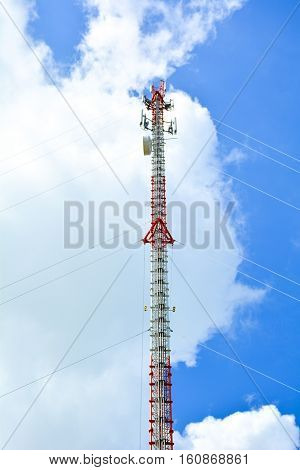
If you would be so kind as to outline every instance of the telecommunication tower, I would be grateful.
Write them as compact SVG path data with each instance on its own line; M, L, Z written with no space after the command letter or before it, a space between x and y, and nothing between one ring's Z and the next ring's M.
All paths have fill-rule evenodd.
M172 450L174 445L173 440L172 393L170 350L170 338L171 332L169 316L170 309L169 304L168 265L168 245L173 245L175 241L167 227L166 183L165 172L165 156L164 152L165 142L164 133L177 134L177 125L176 120L165 121L164 112L173 109L173 101L165 101L166 86L163 80L157 89L153 84L151 90L151 97L144 96L143 100L146 110L142 112L140 125L152 134L143 138L144 150L144 155L151 155L152 172L151 179L151 226L143 240L144 244L151 244L151 282L150 293L151 297L150 340L150 367L149 378L150 392L149 441L150 449ZM146 111L150 111L151 115L149 118Z

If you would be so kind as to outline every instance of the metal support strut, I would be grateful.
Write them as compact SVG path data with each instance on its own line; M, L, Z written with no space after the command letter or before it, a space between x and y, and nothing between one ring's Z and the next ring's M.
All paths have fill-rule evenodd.
M145 108L153 114L151 120L143 112L141 122L145 130L152 130L152 166L151 189L151 226L142 242L151 244L151 312L150 339L151 337L149 382L150 388L150 406L149 431L150 435L149 444L151 449L172 450L174 445L173 440L172 395L170 348L169 292L168 277L168 257L167 248L168 244L173 245L175 241L167 227L166 184L165 173L164 132L176 134L176 121L167 122L167 128L165 130L164 111L172 109L172 102L165 102L165 83L161 80L159 88L151 87L151 98L144 97Z

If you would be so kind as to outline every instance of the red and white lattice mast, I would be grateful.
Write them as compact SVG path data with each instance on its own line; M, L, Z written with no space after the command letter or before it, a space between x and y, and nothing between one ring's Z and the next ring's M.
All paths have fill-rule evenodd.
M151 118L146 112L142 112L141 125L145 130L151 131L152 137L144 137L144 155L152 155L151 198L151 226L143 240L144 244L149 243L151 247L151 308L150 331L151 342L150 353L150 404L149 431L150 435L149 444L151 449L173 450L172 392L170 350L170 336L171 332L169 314L168 257L167 249L169 244L173 245L175 241L167 227L166 184L165 174L164 133L174 134L177 132L175 119L168 122L164 120L164 112L173 109L173 101L165 102L165 82L161 81L158 88L151 86L151 97L144 96L143 100L146 110L151 112Z

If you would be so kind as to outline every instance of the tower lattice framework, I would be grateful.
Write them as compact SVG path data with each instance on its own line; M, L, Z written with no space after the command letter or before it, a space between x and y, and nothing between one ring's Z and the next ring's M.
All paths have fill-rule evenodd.
M151 98L144 96L143 101L147 111L151 111L151 117L147 117L147 113L142 112L141 126L145 129L151 131L152 137L144 137L144 154L151 154L152 173L151 178L151 226L142 242L151 244L151 285L150 292L151 298L150 339L150 362L149 381L150 389L149 444L151 449L173 450L172 387L172 379L170 355L170 338L171 332L169 316L168 251L168 244L174 245L174 240L167 227L166 183L165 172L165 155L164 151L165 141L164 135L167 131L170 135L176 133L176 121L165 122L163 114L173 108L172 101L165 102L165 83L161 80L159 88L151 87Z

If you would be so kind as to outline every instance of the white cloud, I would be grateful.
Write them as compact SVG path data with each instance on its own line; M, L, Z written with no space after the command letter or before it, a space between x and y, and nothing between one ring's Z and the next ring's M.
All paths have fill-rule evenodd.
M295 449L292 440L299 446L299 429L296 425L294 415L282 415L275 405L268 405L256 410L235 413L222 419L217 419L211 416L207 417L201 422L188 424L182 434L175 432L175 443L177 449L208 450L212 449L225 450L240 450L244 449L251 450L271 449L284 450Z
M217 23L242 6L242 1L203 1L156 3L156 13L161 20L157 29L153 18L151 32L144 28L145 14L153 4L149 1L88 0L85 4L99 7L100 17L90 19L89 29L80 46L82 58L74 65L70 77L61 77L53 64L50 51L44 43L37 44L37 51L57 78L62 91L87 127L130 192L130 198L141 201L150 196L144 189L148 181L149 162L141 157L141 135L138 126L141 104L137 98L129 97L129 90L136 89L140 92L153 77L168 76L174 68L184 63L195 46L205 41L214 31ZM2 163L0 173L45 154L49 155L1 177L1 209L100 164L101 159L53 86L46 80L38 63L3 13L0 17L0 81L3 98L0 119L1 130L1 158L5 158L52 136L58 137ZM12 448L114 447L135 447L138 416L140 342L135 343L104 356L80 369L55 378L11 443ZM125 252L102 263L2 307L1 326L1 385L4 391L51 369L125 260ZM63 200L81 200L87 208L87 201L113 200L122 207L128 198L104 163L102 169L90 175L1 214L2 234L3 284L70 255L63 248ZM213 215L215 200L219 200L223 210L228 200L236 199L231 187L210 164L218 167L216 134L208 110L180 90L172 90L179 127L178 141L169 141L167 157L169 194L210 134L212 138L193 169L176 194L176 200L185 201L188 208L194 200L206 201ZM232 218L228 226L236 250L228 250L223 241L217 251L212 242L207 250L192 250L189 246L174 253L175 261L184 272L220 327L229 329L235 314L247 306L261 300L265 293L235 281L242 247L238 234L240 220ZM142 298L142 249L135 254L129 268L70 356L70 361L141 330ZM178 283L171 299L178 307L173 319L173 359L194 366L198 341L206 340L215 333L215 328L180 279L174 275L173 282ZM3 441L36 391L36 387L0 402L2 416L0 434ZM79 258L5 291L6 299L94 258L93 252L84 258ZM27 2L9 0L6 5L23 29L34 10L26 8ZM193 234L203 228L214 234L214 218L200 220ZM182 236L179 223L175 216L173 227L175 239ZM89 435L74 433L74 426L94 430ZM109 403L112 389L119 392L114 404ZM41 419L49 424L45 433L40 433ZM217 262L225 262L233 267L225 268ZM90 437L97 434L98 444ZM72 442L67 440L67 435L75 437ZM144 417L147 413L146 391Z
M178 1L170 2L158 1L154 3L149 0L126 0L122 2L98 0L86 0L87 5L96 6L99 10L101 17L91 23L90 31L81 47L84 54L83 66L86 70L95 69L101 72L101 80L108 89L120 88L120 84L129 84L141 88L154 76L159 77L167 77L174 68L186 62L195 45L203 43L215 30L216 24L223 20L236 10L242 7L244 0L229 1L225 0L194 0L183 2Z
M247 154L240 149L238 148L233 148L225 157L223 161L227 164L229 163L233 163L238 164L242 162L247 158Z

